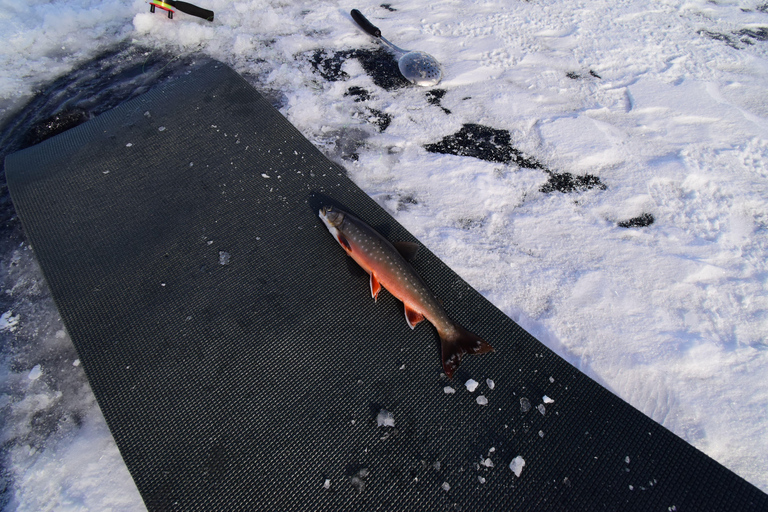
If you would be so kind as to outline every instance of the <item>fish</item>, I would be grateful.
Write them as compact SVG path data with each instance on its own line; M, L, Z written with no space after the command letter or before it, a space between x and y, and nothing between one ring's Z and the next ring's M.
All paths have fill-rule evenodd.
M444 374L451 379L465 355L476 355L494 352L492 346L480 337L450 319L439 301L410 264L406 258L412 256L419 245L408 242L392 243L363 221L351 214L334 207L323 207L319 212L319 216L332 235L350 257L368 273L372 298L376 301L383 287L403 303L406 322L411 329L425 319L434 326L440 339L442 366Z

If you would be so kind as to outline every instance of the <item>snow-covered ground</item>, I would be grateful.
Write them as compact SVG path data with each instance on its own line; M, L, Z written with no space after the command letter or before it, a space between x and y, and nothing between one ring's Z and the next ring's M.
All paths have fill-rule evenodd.
M194 3L217 12L213 24L179 13L171 21L141 0L0 1L0 123L7 123L38 90L97 54L122 42L183 55L202 54L227 62L270 97L307 138L348 169L350 177L446 263L508 315L568 361L661 424L763 490L768 491L768 135L768 4L765 0L456 0L425 2L246 0L199 0ZM8 510L142 510L143 504L113 442L29 248L7 230L0 265L2 287L0 374L1 443L0 504ZM377 44L350 20L349 9L360 8L397 45L429 52L443 64L445 80L435 90L376 83L356 50L376 50ZM498 151L488 160L469 155L463 137L471 135Z

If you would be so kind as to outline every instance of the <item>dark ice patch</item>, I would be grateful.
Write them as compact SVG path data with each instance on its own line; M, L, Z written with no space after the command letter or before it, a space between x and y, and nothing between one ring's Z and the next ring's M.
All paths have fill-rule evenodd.
M740 47L734 39L728 35L716 32L705 30L700 30L698 33L703 36L714 40L722 42L736 49L740 49Z
M470 230L482 227L485 223L485 218L461 218L457 221L459 227L464 230Z
M623 228L646 227L651 225L656 221L652 214L648 213L643 213L642 215L623 221L617 223L618 226Z
M352 161L358 161L359 157L359 149L365 145L365 140L370 136L367 132L358 128L345 128L338 133L335 139L335 155L343 160Z
M577 80L582 78L584 77L580 74L575 72L567 72L566 75L569 78L573 80ZM603 78L599 75L599 74L592 70L589 70L588 74L592 77L599 79Z
M329 52L323 49L320 49L313 52L309 59L314 71L326 80L332 82L345 80L349 78L348 74L342 70L342 65L349 56L350 51L342 52Z
M446 90L442 89L434 89L426 92L426 97L429 104L437 106L443 110L447 114L451 114L451 111L441 105L441 100L446 93Z
M379 130L379 132L383 132L390 125L393 117L389 114L380 110L368 107L367 110L369 114L367 121L372 124L376 126Z
M390 52L383 48L379 48L375 50L359 49L330 52L326 50L317 50L309 57L309 61L315 71L328 81L341 81L346 80L350 77L342 68L345 61L351 58L357 59L376 85L388 91L412 85L401 74L398 66L398 62Z
M735 49L743 49L744 45L751 46L758 42L764 42L768 41L768 27L756 27L758 28L743 29L727 34L705 30L701 30L697 33L701 35L717 41L720 41Z
M430 152L472 157L487 161L501 163L515 163L520 167L545 170L544 166L533 158L527 156L522 152L511 145L511 137L509 131L492 128L477 124L465 124L457 133L444 137L440 142L424 145L425 149Z
M414 205L418 205L419 203L417 199L411 194L401 195L398 199L396 209L399 213L401 211L408 210L409 206Z
M573 174L567 172L563 173L559 173L548 170L544 171L549 175L549 179L540 189L541 192L546 193L558 192L565 193L580 192L596 188L602 190L608 189L606 185L602 183L599 177L588 174L574 176Z
M354 97L354 102L360 102L365 101L371 98L370 93L365 89L361 87L357 86L352 86L345 92L344 96L350 96Z
M366 107L364 113L366 121L374 125L382 132L391 124L392 119L391 115L380 110L370 107ZM357 86L352 86L345 92L344 97L349 96L354 97L354 102L361 102L369 100L371 98L371 94L364 88ZM358 113L355 117L359 117Z
M736 32L737 35L741 36L741 41L748 44L753 44L752 40L762 42L768 41L768 27L760 27L755 29L743 29Z

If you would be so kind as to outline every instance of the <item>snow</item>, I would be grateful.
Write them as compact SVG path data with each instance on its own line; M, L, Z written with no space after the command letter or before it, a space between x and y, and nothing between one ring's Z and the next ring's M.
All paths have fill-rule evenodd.
M475 391L479 385L479 383L473 379L470 379L465 382L465 386L466 388L470 393Z
M351 6L336 1L212 0L197 3L216 12L216 22L209 23L178 13L173 20L150 12L144 0L104 0L97 9L82 0L3 2L0 55L0 120L5 122L47 83L121 40L187 55L200 51L231 65L277 103L283 114L320 149L346 167L352 179L467 282L557 354L680 437L763 490L768 492L768 439L765 435L768 385L763 373L768 365L768 201L768 43L753 36L768 20L759 0L626 0L508 2L500 0L397 4L388 12L377 2L362 0L354 6L377 17L377 24L399 45L429 52L444 66L443 95L431 102L422 87L386 89L376 85L355 58L343 63L348 80L323 80L304 57L319 49L335 51L377 46L344 16ZM6 300L0 326L3 348L16 339L21 350L2 352L0 374L5 469L10 510L141 510L142 504L91 393L60 320L28 248L4 242L0 275ZM512 146L553 172L572 175L573 191L546 191L552 177L540 168L424 150L458 132L469 123L507 132ZM36 411L84 421L30 440L29 425ZM370 94L363 102L344 94L355 85ZM374 123L373 110L391 117L384 131ZM590 187L575 179L586 174L600 179ZM521 411L532 409L526 398Z

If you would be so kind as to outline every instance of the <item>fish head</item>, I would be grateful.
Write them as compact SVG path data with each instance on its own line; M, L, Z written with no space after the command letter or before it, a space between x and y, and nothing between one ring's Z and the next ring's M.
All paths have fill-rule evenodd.
M343 224L345 217L345 213L332 207L324 207L319 211L319 216L329 231L344 249L350 254L352 250L351 246L341 231L341 225Z
M342 211L335 209L332 207L323 207L319 213L320 218L322 219L324 223L329 229L334 228L338 228L342 223L344 219L345 215Z

